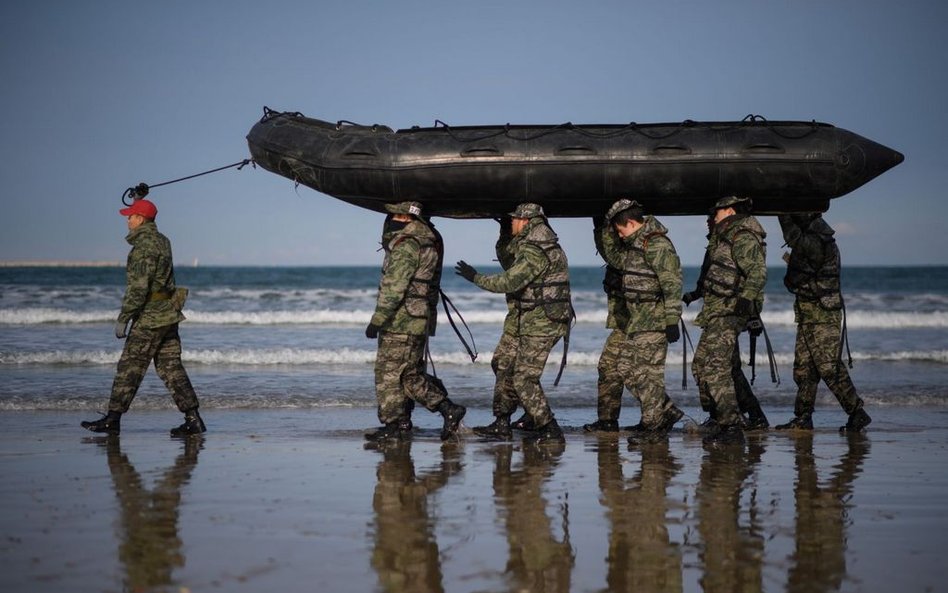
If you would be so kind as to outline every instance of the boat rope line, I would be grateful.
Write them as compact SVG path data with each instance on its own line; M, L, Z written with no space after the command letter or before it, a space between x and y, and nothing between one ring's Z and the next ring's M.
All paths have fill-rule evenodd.
M134 187L130 187L125 190L122 196L122 203L129 207L131 204L128 199L133 201L143 198L148 195L149 191L154 188L168 185L236 167L239 171L246 165L251 164L255 169L256 165L252 159L244 159L238 162L180 178L150 185L143 182Z
M444 292L439 287L439 293L441 297L442 305L449 323L466 350L473 364L476 360L478 353L473 335L468 325L457 308ZM449 310L449 304L463 325L469 336L471 341L471 345L468 344L456 324Z

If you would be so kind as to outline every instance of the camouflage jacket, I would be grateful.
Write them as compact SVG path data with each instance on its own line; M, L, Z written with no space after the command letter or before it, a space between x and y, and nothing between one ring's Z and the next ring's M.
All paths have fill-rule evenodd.
M621 290L621 272L610 264L604 253L605 248L602 239L603 230L609 228L599 225L598 219L594 219L594 240L597 251L606 263L605 272L603 282L603 288L607 296L607 313L606 328L611 329L624 329L628 326L629 316Z
M707 249L709 264L702 279L700 289L704 300L702 309L695 321L699 327L704 327L711 318L733 316L738 298L744 298L753 302L758 313L763 309L763 293L766 282L766 232L753 215L733 215L716 224L710 237ZM735 324L743 328L748 319L735 319Z
M119 323L126 323L130 320L135 320L135 324L145 329L154 329L183 321L184 316L174 308L171 298L176 289L174 276L172 252L170 241L158 231L156 224L152 221L147 221L128 233L126 240L132 247L127 257L126 272L126 289L118 319Z
M677 324L681 314L682 277L680 262L674 247L667 235L667 228L652 216L646 216L642 227L627 237L621 238L610 225L601 230L602 255L608 263L621 272L620 290L628 317L627 324L621 328L628 334L646 331L663 331L667 325Z
M495 246L495 251L498 262L505 271L513 265L514 259L513 255L509 252L509 246L513 237L510 233L509 220L506 222L507 226L502 225L500 234ZM507 310L507 314L504 319L503 332L514 336L518 335L520 314L515 298L510 294L505 295Z
M382 238L386 254L383 263L376 308L370 322L385 332L414 335L427 335L432 328L429 321L433 311L432 301L437 298L439 288L441 255L436 236L430 227L421 221L414 220L398 231L388 233Z
M515 335L542 336L565 336L570 323L572 311L569 292L568 263L565 254L559 246L556 236L542 217L534 217L519 234L511 238L501 263L508 257L513 260L503 273L495 275L476 274L473 283L484 290L508 294L508 307L513 306L517 311Z
M784 282L787 287L796 297L794 307L796 323L825 323L840 324L842 320L842 299L840 285L840 256L834 237L834 230L820 217L805 225L800 225L787 215L780 215L779 220L787 246L791 248L787 263L788 267Z

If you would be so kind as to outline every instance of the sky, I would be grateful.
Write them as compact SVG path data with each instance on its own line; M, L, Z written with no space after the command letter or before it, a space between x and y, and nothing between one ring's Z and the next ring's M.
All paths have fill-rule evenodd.
M948 153L948 3L934 0L568 1L271 0L265 3L240 1L39 0L1 3L0 22L0 260L124 261L127 251L125 220L117 214L123 189L141 182L155 184L249 158L245 136L267 106L330 121L343 120L401 128L432 125L437 118L453 125L661 122L739 120L752 113L774 120L817 120L844 128L904 153L905 162L833 203L825 218L835 229L845 265L947 265ZM382 215L355 207L260 169L247 166L156 189L148 196L159 206L158 227L172 240L178 265L377 265ZM493 221L435 219L446 240L446 262L490 263L497 230ZM553 219L572 265L599 265L588 219ZM665 217L683 264L700 265L706 240L704 217ZM782 242L775 218L761 217L769 236L768 263L779 265Z

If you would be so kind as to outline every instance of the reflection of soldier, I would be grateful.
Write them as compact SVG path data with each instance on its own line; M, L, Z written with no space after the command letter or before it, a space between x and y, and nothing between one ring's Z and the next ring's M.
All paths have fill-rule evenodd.
M513 353L504 357L509 365L503 373L497 368L497 381L508 384L495 389L493 407L495 421L491 424L473 429L478 435L506 440L511 438L510 417L519 405L529 414L537 431L529 437L541 441L565 441L562 432L556 421L540 383L540 379L551 350L562 337L567 335L572 317L567 258L538 204L523 203L511 215L511 237L506 249L513 260L503 273L495 275L478 274L474 268L462 260L456 266L457 273L484 290L508 294L508 303L516 309L516 343L502 341L510 335L506 331L498 348Z
M128 410L139 388L149 365L153 362L157 373L171 392L176 406L185 415L183 424L170 430L171 435L177 437L203 433L207 429L198 412L199 402L181 359L181 344L178 328L184 317L181 311L186 290L176 288L171 243L156 227L157 207L148 199L136 199L130 207L120 210L120 214L127 217L128 234L125 239L131 246L126 265L126 289L115 327L115 337L126 340L113 382L107 415L99 420L81 422L81 426L91 431L116 435L120 433L120 418Z
M839 430L858 432L870 423L871 419L865 411L848 372L841 360L843 305L840 284L840 259L832 228L824 221L819 213L806 213L794 215L781 215L779 219L787 245L791 248L784 283L795 296L794 310L797 327L793 374L798 388L793 419L775 428L812 430L812 417L818 385L822 378L849 417L847 424Z
M752 442L746 453L742 446L708 447L703 458L695 494L697 504L698 530L704 546L700 555L705 570L699 581L705 593L762 592L762 564L764 543L760 525L755 524L753 518L758 514L749 508L750 525L740 525L742 491L745 480L753 476L753 465L758 463L763 453L763 448L759 442Z
M374 546L371 563L378 576L381 588L385 591L395 593L419 592L424 593L443 591L440 555L434 532L434 525L428 510L428 497L445 485L450 477L461 471L462 466L459 449L455 443L442 446L442 460L439 466L420 475L416 475L410 450L411 440L394 440L378 445L383 457L377 468L377 483L373 499L373 508L375 513Z
M846 515L847 501L852 493L854 480L861 473L863 463L869 452L869 443L864 435L856 433L847 435L849 451L834 468L833 475L824 487L820 488L813 451L813 433L803 433L795 438L795 452L797 479L794 490L796 505L795 551L793 555L793 564L789 572L787 591L792 593L805 592L838 591L846 571L845 556L847 519Z
M540 448L526 441L523 448L523 463L519 469L511 469L512 445L500 445L493 449L495 464L493 480L494 495L506 525L509 552L506 573L510 590L543 593L569 592L572 569L575 559L570 543L566 512L563 513L563 541L556 540L547 510L548 503L543 496L543 487L549 480L563 450L562 443Z
M763 291L766 281L764 229L750 213L750 199L731 196L720 200L714 205L715 223L707 248L710 263L701 284L703 307L695 322L702 330L692 366L703 408L709 411L717 419L718 431L704 438L709 442L744 442L732 370L732 360L738 335L746 328L750 319L761 312L763 304Z
M415 201L385 206L392 216L387 222L383 240L385 255L375 311L365 333L366 337L379 340L375 369L375 380L379 419L383 424L382 428L366 435L366 439L374 441L404 436L410 427L410 399L420 403L430 411L440 413L444 419L441 437L443 441L455 433L466 410L449 399L443 382L425 372L424 355L429 333L434 329L431 319L433 308L432 303L438 296L441 268L441 247L438 237L421 216L421 205Z
M669 451L667 441L645 443L639 449L642 457L640 471L629 481L623 475L617 440L602 438L598 444L599 483L611 528L609 543L607 584L609 591L670 592L682 591L682 561L680 548L671 542L666 523L668 504L666 493L669 482L681 468Z
M601 255L613 267L619 270L621 275L620 288L628 319L623 329L627 338L617 359L619 371L626 387L640 400L641 422L636 434L640 436L663 437L682 414L666 394L664 376L668 344L679 339L679 320L681 312L681 271L679 259L665 227L654 217L645 215L642 206L637 202L623 198L614 203L606 215L606 223L600 230ZM584 426L585 430L618 430L618 403L599 404L599 410L612 410L607 417L600 417L596 423Z
M118 437L111 436L106 439L108 465L121 509L119 559L126 571L125 589L131 591L151 590L172 584L172 570L184 565L185 559L181 551L182 543L178 535L178 521L182 487L188 482L197 462L198 453L203 445L203 440L191 438L183 441L183 450L150 491L145 488L141 477L121 450Z
M764 429L769 427L769 422L764 413L742 369L739 341L735 340L734 349L731 360L731 373L734 384L738 408L743 418L744 430L750 430ZM682 299L686 306L703 297L703 283L711 263L710 252L706 251L695 289L683 295ZM703 424L709 428L714 428L717 423L715 408L707 398L703 398L702 405L709 412L709 416ZM762 330L762 326L753 326L749 324L748 330L756 338ZM707 237L710 240L714 224L714 216L709 216L707 221L709 233ZM759 321L759 318L752 318L752 321Z

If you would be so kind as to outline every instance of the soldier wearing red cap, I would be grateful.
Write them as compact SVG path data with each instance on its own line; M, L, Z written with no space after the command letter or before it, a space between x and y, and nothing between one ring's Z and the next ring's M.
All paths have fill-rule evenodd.
M126 272L127 286L115 328L115 337L126 340L113 383L107 416L95 421L85 421L80 424L89 431L119 435L121 415L128 411L150 363L154 361L156 371L171 392L177 406L185 415L185 422L171 431L172 437L203 433L206 429L198 411L199 403L189 378L181 362L181 345L177 326L184 318L181 312L186 292L175 285L171 245L168 239L159 232L155 223L157 208L150 200L138 199L129 207L118 212L127 218L129 232L125 239L132 247L127 259Z

